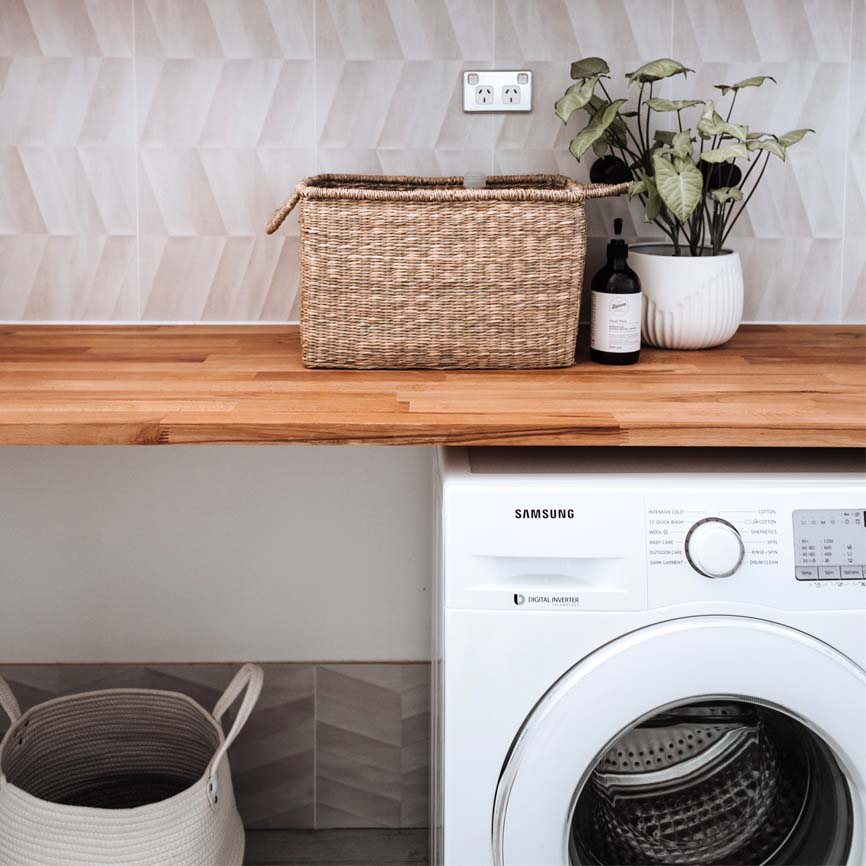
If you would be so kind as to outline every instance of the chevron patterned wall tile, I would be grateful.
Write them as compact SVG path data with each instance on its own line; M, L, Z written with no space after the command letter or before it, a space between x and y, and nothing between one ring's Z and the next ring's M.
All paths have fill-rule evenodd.
M496 0L496 60L505 57L520 57L527 61L557 61L566 64L583 56L602 56L609 60L630 60L668 56L670 45L672 0Z
M0 56L111 57L132 57L132 0L106 0L96 3L77 0L2 0L0 21Z
M460 60L473 57L492 59L492 38L493 0L317 0L317 58L359 60Z
M690 54L704 62L761 61L776 62L839 61L847 59L850 43L851 0L784 0L780 3L763 0L675 0L675 56Z
M625 91L624 72L656 56L674 56L697 68L696 75L664 83L661 96L704 95L720 82L770 73L779 83L741 93L737 115L774 131L812 125L817 131L792 151L787 165L773 164L731 237L755 270L746 275L751 286L762 278L754 240L788 241L798 249L793 261L825 262L828 249L842 241L831 300L819 304L822 320L859 315L857 238L852 228L851 159L866 151L866 0L268 0L0 0L0 246L0 319L63 319L175 321L280 321L297 316L297 216L291 216L277 237L264 237L262 224L299 178L320 170L402 174L557 171L586 181L592 156L576 163L566 151L577 121L564 128L551 111L568 82L568 62L583 55L608 57L617 94ZM461 70L494 66L529 68L535 72L534 111L528 115L491 116L462 113ZM786 268L775 270L746 308L773 320L800 320L814 302L790 295ZM656 226L644 224L636 208L621 200L595 202L588 210L590 236L607 237L613 216L626 215L626 234L635 240L661 237Z
M43 234L4 235L0 232L0 319L27 321L31 320L96 321L129 320L137 317L136 242L134 237L114 237L102 235L74 236L54 236Z
M43 3L32 0L3 0L0 6L0 247L5 252L0 267L0 319L137 319L134 93L131 0L102 3L98 9L83 2Z
M139 56L171 58L313 58L313 0L165 0L135 0L136 51Z
M776 321L783 315L788 322L840 322L842 239L783 239L741 238L733 245L742 257L745 280L744 320L757 322Z
M278 236L265 237L262 226L299 178L315 172L313 0L287 0L267 4L246 0L153 2L136 0L136 68L139 150L140 299L142 319L175 321L260 320L282 321L292 314L297 296L297 217L289 218Z
M297 317L298 267L298 241L297 237L211 236L170 237L166 236L142 236L140 241L142 314L144 319L187 321L285 321Z
M409 174L461 174L468 170L490 172L493 119L488 116L463 114L460 72L465 68L486 68L492 64L492 0L317 0L317 100L319 165L322 170Z
M347 664L318 666L316 678L317 758L317 828L373 826L380 827L422 826L426 824L427 805L426 784L429 768L429 665L395 665Z

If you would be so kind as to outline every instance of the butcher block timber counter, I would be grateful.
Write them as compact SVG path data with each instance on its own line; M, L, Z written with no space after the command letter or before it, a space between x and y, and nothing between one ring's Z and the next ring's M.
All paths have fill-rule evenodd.
M725 347L699 352L644 350L636 367L608 367L591 363L583 353L572 368L529 371L360 371L306 370L301 363L297 326L22 326L0 326L0 444L328 443L333 444L415 444L837 447L866 446L866 393L863 328L843 326L745 326Z

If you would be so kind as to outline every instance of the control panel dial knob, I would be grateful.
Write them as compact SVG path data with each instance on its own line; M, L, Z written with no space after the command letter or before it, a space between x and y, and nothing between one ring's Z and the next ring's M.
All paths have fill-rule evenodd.
M745 551L743 542L739 532L733 524L719 517L708 517L694 524L688 532L685 542L685 551L689 564L701 575L711 578L720 578L732 576L743 562Z

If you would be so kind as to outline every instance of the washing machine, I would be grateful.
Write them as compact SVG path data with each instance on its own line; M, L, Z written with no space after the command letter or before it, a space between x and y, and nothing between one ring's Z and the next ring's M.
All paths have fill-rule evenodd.
M438 451L438 540L434 618L432 841L434 863L509 866L552 864L726 864L863 864L866 860L866 490L862 452L785 450L449 448Z

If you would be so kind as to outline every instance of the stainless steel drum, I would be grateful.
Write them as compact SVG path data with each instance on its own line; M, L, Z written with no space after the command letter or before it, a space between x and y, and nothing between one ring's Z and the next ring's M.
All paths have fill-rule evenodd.
M809 762L783 754L780 739L767 725L760 710L751 704L730 702L696 704L659 715L623 734L598 762L577 805L572 842L574 863L620 864L761 864L767 862L791 835L807 797L809 782Z

